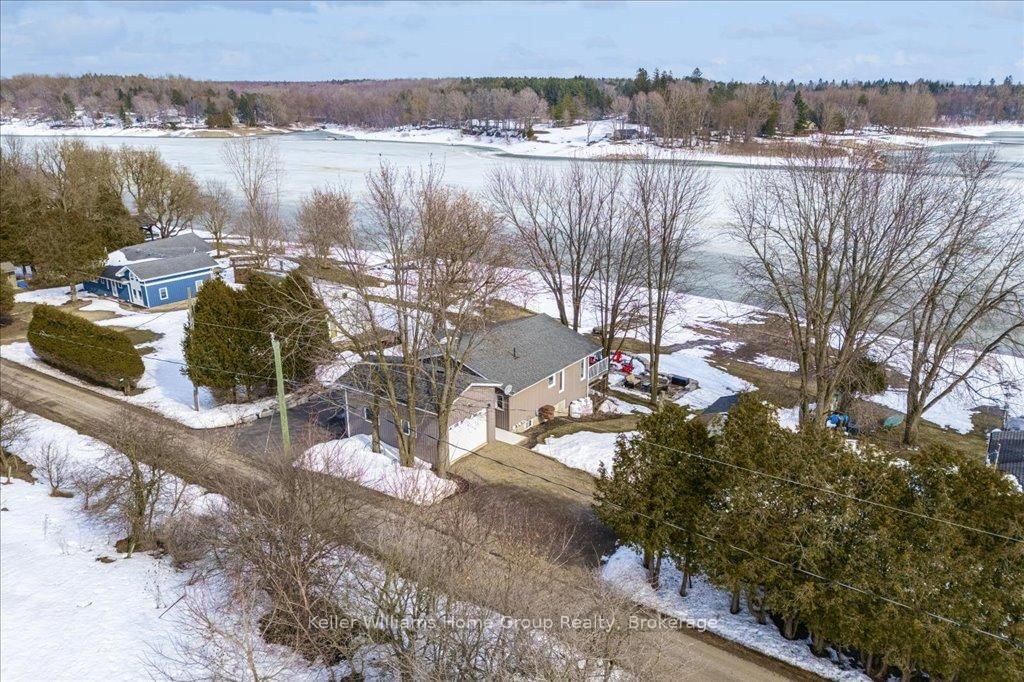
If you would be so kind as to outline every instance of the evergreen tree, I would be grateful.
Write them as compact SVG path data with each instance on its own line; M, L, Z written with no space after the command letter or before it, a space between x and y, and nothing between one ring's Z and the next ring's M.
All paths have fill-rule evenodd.
M793 99L793 103L796 110L796 115L794 125L794 134L799 134L805 131L810 123L811 109L805 102L800 91L798 89Z
M328 313L322 301L304 276L292 270L278 286L277 299L282 307L280 314L275 316L274 331L281 343L284 375L291 381L305 382L313 378L316 367L330 358L332 349L327 321Z
M765 545L763 533L767 526L762 517L776 501L777 489L771 485L771 481L753 472L771 470L786 454L789 434L779 426L775 408L765 402L754 392L741 396L732 408L717 440L717 457L733 465L722 469L723 482L715 506L717 520L715 536L718 541L704 562L708 572L716 582L732 592L731 612L738 613L741 593L746 588L752 609L763 623L766 618L762 587L772 568L756 555Z
M13 320L12 316L15 300L15 288L6 275L3 275L0 279L0 326L8 324Z
M274 375L274 366L269 333L275 331L277 320L283 310L283 302L279 295L277 278L263 273L255 272L251 273L239 300L241 327L245 331L239 331L236 341L245 351L245 377L243 377L247 391L251 392L262 380L255 377L266 377L268 382Z
M769 105L768 116L760 131L761 136L769 138L774 137L778 128L781 105L777 99L772 99Z
M701 554L705 551L713 506L720 493L720 487L724 478L721 466L702 457L715 458L714 441L704 423L698 419L686 408L667 402L660 411L665 412L665 419L660 429L644 435L654 443L665 447L669 462L665 475L671 476L672 491L670 496L672 529L669 544L669 552L682 574L680 594L685 597L691 577L699 569Z
M662 562L674 530L667 524L674 518L673 502L675 482L670 474L672 455L663 445L673 441L674 430L681 415L680 408L672 404L640 419L636 435L631 438L623 435L617 440L612 470L609 474L601 464L595 495L595 508L600 518L615 531L623 542L641 551L651 584L657 586Z
M229 389L237 402L236 386L248 383L241 377L247 369L246 349L239 342L240 317L239 294L218 278L207 281L199 290L185 328L185 334L182 344L186 365L185 372L194 385L218 389Z
M632 93L634 94L643 92L646 93L651 90L651 83L646 69L640 66L637 70L632 86Z

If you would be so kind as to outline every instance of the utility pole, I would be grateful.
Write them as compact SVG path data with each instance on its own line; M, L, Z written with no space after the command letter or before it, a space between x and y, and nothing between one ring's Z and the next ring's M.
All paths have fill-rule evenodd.
M287 407L285 399L285 392L280 344L273 332L270 335L274 359L281 430L283 451L286 458L290 458L291 450Z

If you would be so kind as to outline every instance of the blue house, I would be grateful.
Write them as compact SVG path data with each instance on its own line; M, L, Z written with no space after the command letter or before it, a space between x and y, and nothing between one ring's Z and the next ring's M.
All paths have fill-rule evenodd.
M187 233L127 247L109 254L107 265L97 279L83 282L84 289L92 294L115 297L134 305L148 308L182 301L194 296L203 282L215 276L217 262L210 256L211 248L207 242L193 233Z

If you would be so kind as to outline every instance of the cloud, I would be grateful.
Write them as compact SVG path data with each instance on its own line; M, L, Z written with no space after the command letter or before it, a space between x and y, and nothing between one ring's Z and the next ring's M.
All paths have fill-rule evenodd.
M805 42L818 43L829 43L844 40L860 39L865 37L879 34L882 30L872 22L860 21L849 23L824 15L799 14L790 16L786 22L767 25L751 25L728 29L724 35L729 38L763 40L780 39L798 39Z
M614 49L617 45L615 39L608 35L594 35L584 39L583 46L588 49L599 50L605 50Z
M980 10L985 14L993 18L1003 20L1012 20L1018 23L1024 23L1024 3L1015 0L1011 1L999 1L992 0L984 2L976 2L973 6Z

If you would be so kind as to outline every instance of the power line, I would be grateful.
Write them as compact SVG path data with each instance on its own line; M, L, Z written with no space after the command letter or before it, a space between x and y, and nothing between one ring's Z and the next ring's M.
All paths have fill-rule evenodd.
M979 634L1007 643L1017 648L1021 648L1016 640L940 614L917 608L896 599L841 581L829 578L816 573L703 534L694 530L695 535L715 544L722 544L732 549L753 557L759 558L775 565L795 571L808 577L882 601L914 613L920 613L954 626L971 630ZM542 480L550 484L561 487L585 498L592 498L591 494L576 489L571 486L525 470L452 443L447 443L449 446L519 472L525 475ZM605 501L609 505L621 511L642 517L685 533L690 531L668 521L661 521L639 511L627 509L617 504ZM437 442L443 442L438 438L430 434L422 434ZM392 426L399 427L396 423L385 418ZM535 454L538 454L525 448L521 448Z
M753 556L812 578L880 600L912 612L922 613L943 622L959 627L969 629L981 634L1018 646L1012 639L928 610L919 609L898 600L840 581L834 580L813 572L711 537L693 530L695 535L715 544L723 544L731 549ZM523 474L565 489L585 498L592 498L591 494L576 489L568 485L508 464L447 441L448 446L515 470ZM668 521L661 521L636 510L630 510L613 503L605 501L611 506L624 512L642 517L683 532L690 532ZM1016 541L1021 540L919 514L913 514L923 518L938 521ZM42 336L64 340L77 345L129 355L126 353L81 343L64 337L38 332ZM897 511L908 511L824 489L814 488L822 492L841 495L848 498L873 504ZM154 357L150 358L176 365L187 366L185 362ZM439 443L443 442L439 438L430 434L421 434ZM402 428L396 422L385 418L388 423L397 428ZM349 408L341 408L348 414L357 414ZM533 451L521 446L514 446L536 455ZM754 470L740 467L750 472L768 475ZM788 479L778 478L784 482L799 484ZM680 451L678 452L689 456L704 457ZM256 377L270 381L270 377ZM225 371L212 368L208 368L214 371ZM717 460L711 460L719 463L728 464Z
M811 489L816 492L834 496L888 510L966 530L970 530L994 538L1024 544L1024 539L1014 536L1009 536L993 531L908 509L904 509L831 489L758 470L704 455L683 451L661 443L649 442L653 445L667 451L771 479L776 481ZM233 377L247 377L264 381L276 381L273 377L193 365L197 369L229 375ZM63 340L85 347L127 355L125 351L116 351L97 346L81 343L65 337L39 332L40 336ZM146 357L168 364L188 368L188 364L182 361L147 354ZM302 387L304 383L289 379L288 383ZM377 395L381 399L390 400L387 396ZM482 401L477 401L475 406L481 406ZM662 467L668 471L672 468ZM528 452L535 452L524 448Z

